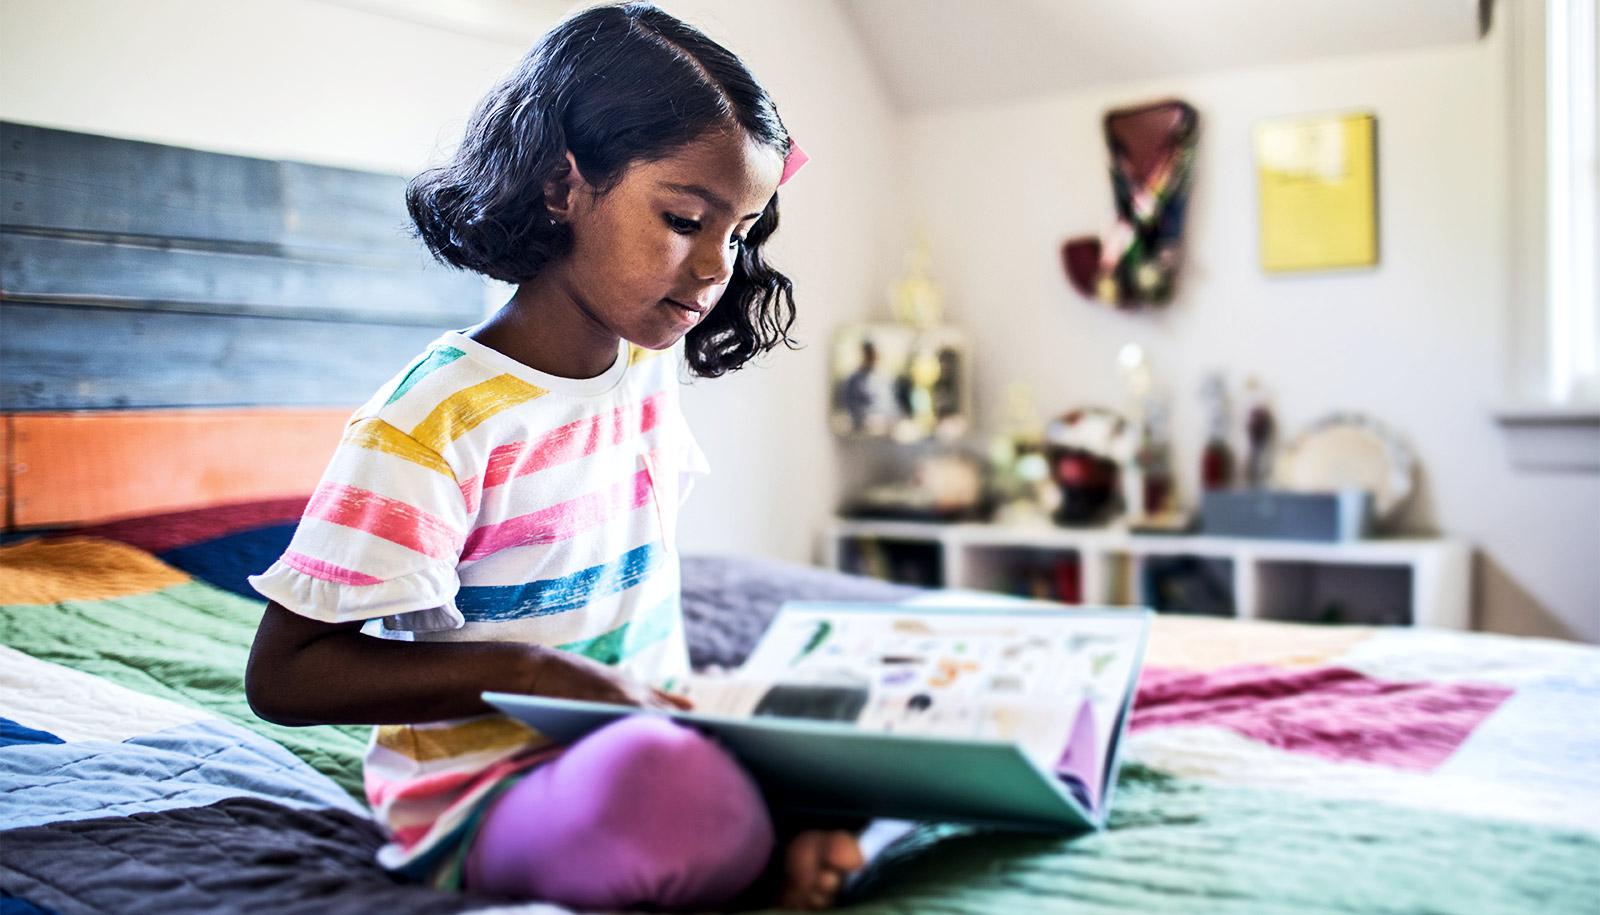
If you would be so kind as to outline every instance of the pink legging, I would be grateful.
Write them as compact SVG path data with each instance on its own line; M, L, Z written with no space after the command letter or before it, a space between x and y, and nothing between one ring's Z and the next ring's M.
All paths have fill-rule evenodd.
M774 828L764 802L752 779L725 750L704 736L663 718L635 715L598 730L522 778L491 805L468 855L465 878L468 888L490 894L553 902L576 908L713 908L734 898L762 873L774 848Z

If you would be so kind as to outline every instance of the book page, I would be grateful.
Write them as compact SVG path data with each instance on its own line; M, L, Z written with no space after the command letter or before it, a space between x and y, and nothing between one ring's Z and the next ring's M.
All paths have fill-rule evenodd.
M909 612L918 607L948 611L973 610L991 618L1017 614L1035 614L1038 618L1057 620L1056 636L1064 652L1087 666L1087 678L1083 682L1093 714L1095 739L1100 755L1096 784L1103 782L1103 769L1109 760L1110 751L1131 686L1134 671L1140 660L1140 646L1146 623L1137 615L1116 610L1079 608L998 594L954 589L929 593L904 604Z
M869 609L819 606L785 607L742 668L725 677L696 677L669 684L695 701L696 711L733 717L772 716L847 722L875 731L1016 743L1043 768L1052 769L1059 762L1083 703L1091 705L1099 766L1116 720L1131 665L1136 661L1139 627L1123 619L1076 614L1073 610L1009 612L1003 606L966 612L897 606Z
M697 713L737 718L773 717L845 723L878 732L1016 743L1047 770L1055 763L1072 723L1072 716L1083 700L1081 695L1047 703L1012 695L989 696L912 683L875 684L871 679L842 671L793 672L781 680L757 680L739 673L717 677L693 676L670 679L662 687L690 698Z

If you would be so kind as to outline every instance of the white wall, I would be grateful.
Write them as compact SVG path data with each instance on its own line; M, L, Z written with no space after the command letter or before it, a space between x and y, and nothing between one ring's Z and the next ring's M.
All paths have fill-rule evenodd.
M1001 107L900 118L834 3L769 0L669 0L666 5L742 54L776 97L787 123L814 160L784 192L784 226L773 242L774 260L797 281L803 351L777 353L744 372L690 386L685 407L716 470L684 513L685 547L809 559L815 529L832 508L837 472L825 424L826 339L838 322L877 311L916 222L927 225L954 316L975 329L980 409L994 419L1005 381L1031 379L1045 410L1120 399L1112 359L1124 341L1144 343L1176 393L1179 458L1192 494L1201 414L1194 393L1199 373L1214 366L1259 375L1275 389L1280 420L1289 432L1332 409L1365 410L1407 434L1426 470L1408 526L1441 529L1478 545L1480 623L1494 630L1600 638L1600 479L1513 474L1487 409L1512 396L1507 335L1525 317L1512 297L1506 46L1499 34L1475 45L1126 85ZM453 146L474 102L523 52L537 28L492 39L371 12L375 2L149 0L0 0L0 118L225 151L413 173ZM1201 109L1203 133L1180 297L1164 314L1117 315L1080 301L1065 287L1056 246L1065 237L1102 228L1112 213L1098 118L1106 107L1167 95L1181 95ZM1350 108L1378 113L1382 265L1372 271L1271 278L1259 271L1249 129L1261 117ZM552 23L563 5L542 2Z
M903 242L904 162L899 154L900 126L853 33L833 3L768 0L670 0L661 6L695 24L740 55L772 94L792 135L813 159L781 192L781 228L771 244L772 261L795 281L798 318L793 331L805 348L774 351L758 364L722 378L696 381L685 394L685 412L713 466L713 475L697 489L683 515L686 550L757 553L810 562L818 529L835 507L835 461L827 429L827 343L832 330L879 299L900 264L896 253Z
M954 317L974 328L979 409L988 420L1000 414L1005 382L1029 379L1049 413L1080 404L1125 402L1113 361L1120 345L1142 344L1173 391L1183 489L1195 493L1203 417L1196 391L1202 372L1223 367L1235 384L1253 373L1275 393L1280 428L1291 434L1330 410L1365 411L1403 433L1420 457L1424 475L1405 526L1463 536L1478 547L1478 623L1486 629L1600 639L1600 477L1513 474L1489 408L1513 397L1510 332L1523 304L1510 299L1506 42L1498 34L1476 44L1117 86L1009 105L919 115L908 122L909 205L932 237ZM1083 302L1066 285L1057 248L1065 237L1101 230L1113 215L1099 118L1106 108L1169 96L1185 98L1201 112L1201 135L1179 296L1165 312L1129 315ZM1378 125L1381 264L1376 269L1273 277L1259 269L1256 198L1250 140L1253 124L1266 117L1345 109L1374 110Z
M517 60L538 35L509 33L496 40L383 14L379 2L344 4L311 0L141 0L2 0L0 12L0 118L212 150L412 174L452 149L476 100ZM773 262L795 279L800 317L793 330L808 348L774 353L761 364L715 381L699 381L686 392L685 408L716 471L684 512L682 542L690 550L755 552L807 561L815 531L833 504L832 456L825 434L825 341L833 325L861 307L889 278L881 253L891 248L901 198L892 153L897 132L886 97L833 3L701 2L664 3L741 54L777 99L788 127L814 159L784 192L782 229L772 242ZM551 25L564 4L544 2Z
M201 0L0 0L0 117L36 124L233 153L411 174L454 145L476 101L526 50L522 36L495 42L315 0L246 0L224 3Z

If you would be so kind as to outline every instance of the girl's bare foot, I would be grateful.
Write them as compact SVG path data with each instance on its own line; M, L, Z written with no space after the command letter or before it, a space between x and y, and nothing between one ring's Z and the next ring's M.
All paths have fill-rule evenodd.
M795 835L785 851L785 882L779 898L779 907L798 910L821 910L831 908L846 876L862 867L864 859L855 835L847 831L806 830Z

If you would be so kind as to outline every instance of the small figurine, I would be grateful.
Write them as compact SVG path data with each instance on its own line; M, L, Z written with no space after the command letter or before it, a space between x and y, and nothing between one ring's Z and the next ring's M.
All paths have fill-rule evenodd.
M1234 457L1227 441L1231 421L1230 408L1224 377L1219 370L1205 375L1201 385L1200 396L1207 413L1207 439L1202 453L1201 466L1201 485L1204 490L1224 489L1232 485Z
M1174 509L1175 493L1171 459L1170 430L1170 407L1162 390L1156 383L1148 360L1141 346L1131 343L1119 350L1118 361L1129 391L1130 413L1137 444L1131 458L1123 467L1123 497L1125 513L1134 521L1166 514Z
M1147 403L1137 459L1140 468L1143 485L1142 502L1145 516L1154 517L1165 516L1176 508L1174 478L1171 458L1169 406L1165 400L1152 396Z
M912 327L922 329L933 327L940 322L943 309L943 292L930 276L930 267L932 259L931 246L925 234L921 232L905 259L905 275L890 285L889 296L894 315L898 321Z
M1003 432L991 444L990 459L994 482L994 500L998 506L995 522L1005 524L1046 524L1061 502L1061 493L1051 479L1049 464L1043 453L1044 440L1043 425L1039 420L1031 387L1024 382L1015 382L1007 387L1007 409Z
M1275 421L1268 403L1267 393L1257 379L1250 377L1245 384L1244 399L1248 406L1246 417L1246 430L1249 447L1245 470L1246 482L1249 486L1258 488L1267 486L1271 477L1275 428Z
M1057 523L1071 527L1103 524L1119 508L1119 489L1124 483L1123 468L1136 466L1134 459L1137 437L1131 424L1114 411L1100 407L1084 407L1069 411L1046 426L1045 442L1051 477L1060 490L1062 498L1053 515Z

